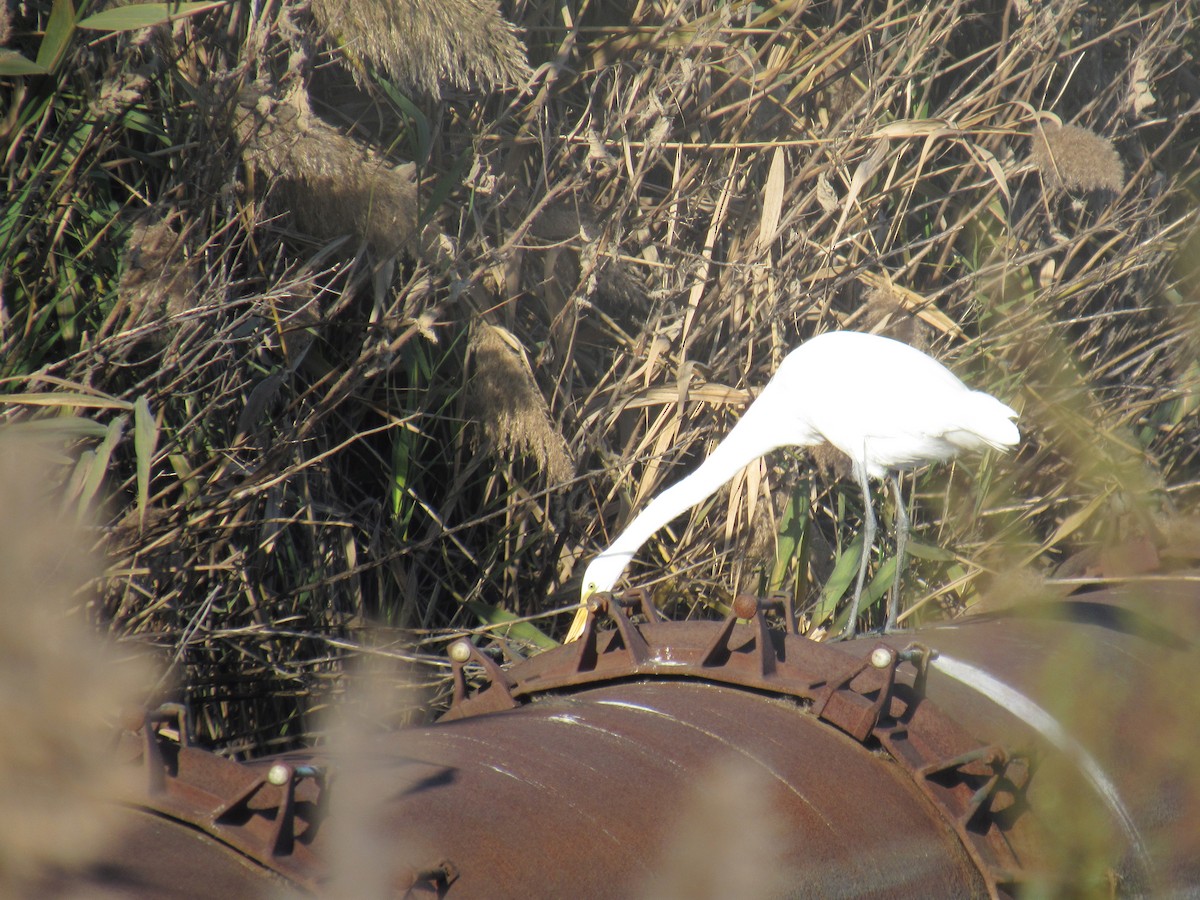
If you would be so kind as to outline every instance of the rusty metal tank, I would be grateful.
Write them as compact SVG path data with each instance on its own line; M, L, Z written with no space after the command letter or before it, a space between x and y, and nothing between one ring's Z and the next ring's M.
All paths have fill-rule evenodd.
M184 709L166 708L151 715L136 751L147 789L129 805L143 828L109 889L134 895L165 861L211 872L195 896L231 896L217 876L238 879L240 897L280 889L340 893L348 864L384 895L434 897L944 897L1084 894L1185 895L1200 890L1200 703L1196 693L1200 612L1195 581L1183 577L1073 597L914 632L824 645L769 625L760 601L741 597L724 623L666 623L636 597L598 599L583 640L503 668L464 638L449 648L456 680L455 701L440 722L372 740L353 760L299 752L239 765L189 745Z

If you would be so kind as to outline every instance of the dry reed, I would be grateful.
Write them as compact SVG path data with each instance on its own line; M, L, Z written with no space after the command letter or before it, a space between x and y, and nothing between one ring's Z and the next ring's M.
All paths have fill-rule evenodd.
M435 95L443 82L464 89L476 78L487 87L511 87L520 85L530 74L523 46L513 25L502 17L494 0L445 0L434 4L411 0L314 0L310 7L321 30L338 40L350 53L370 61L400 83Z
M472 372L468 386L469 404L488 438L501 454L526 456L533 460L551 484L560 484L572 478L574 467L569 450L561 434L554 426L542 394L524 355L512 335L481 320L472 329L468 346L469 362Z
M1033 134L1033 145L1030 158L1051 190L1105 190L1119 192L1124 183L1124 165L1111 141L1085 128L1041 122Z
M161 652L196 712L198 734L232 753L255 753L303 740L371 620L399 629L385 653L412 660L423 679L445 691L438 650L468 629L512 654L552 643L578 593L579 564L620 531L641 503L699 462L791 346L829 327L894 330L1021 411L1020 451L918 475L913 488L919 549L904 595L920 612L979 605L989 568L1043 580L1076 551L1166 534L1158 523L1197 504L1197 295L1173 260L1195 222L1189 180L1197 159L1195 81L1182 63L1197 17L1191 3L1023 5L1007 18L984 16L969 2L766 5L663 2L627 9L521 4L504 20L491 3L314 4L314 21L269 5L253 20L235 3L155 33L72 44L53 76L6 92L4 176L10 210L0 234L0 365L7 384L3 420L74 429L70 451L89 498L106 501L106 626ZM654 537L628 572L680 615L718 615L731 591L760 588L774 537L778 583L814 616L829 574L845 558L862 522L857 490L781 453ZM32 59L46 23L21 6L12 41ZM1047 202L1059 184L1112 202ZM792 502L805 506L804 541L783 531Z

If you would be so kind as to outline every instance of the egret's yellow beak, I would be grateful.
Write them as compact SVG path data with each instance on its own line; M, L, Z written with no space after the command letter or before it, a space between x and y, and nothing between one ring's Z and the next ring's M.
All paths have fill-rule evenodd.
M563 643L569 643L579 639L583 634L589 611L588 600L596 591L595 584L586 584L582 590L580 609L576 613Z

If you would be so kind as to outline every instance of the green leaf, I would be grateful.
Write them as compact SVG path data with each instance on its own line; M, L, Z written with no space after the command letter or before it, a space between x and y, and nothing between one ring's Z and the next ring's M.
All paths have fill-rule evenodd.
M834 615L840 600L851 591L856 580L862 551L862 535L858 534L836 561L834 570L827 582L812 615L812 623L814 627L822 624ZM871 609L884 597L893 585L897 559L893 556L885 559L868 583L864 585L859 611L860 615ZM836 618L831 630L835 634L843 630L850 613L847 606Z
M844 552L840 554L835 563L834 569L821 592L821 596L812 614L812 626L820 625L832 616L840 599L855 582L863 546L863 537L861 533L853 539Z
M137 398L134 404L134 440L136 460L137 502L139 517L139 530L143 526L147 506L151 464L158 440L158 427L145 396Z
M79 504L85 489L85 482L92 469L92 463L96 455L95 450L87 449L80 453L70 477L66 483L62 498L62 504L64 511L73 503Z
M476 601L466 601L465 606L485 625L501 625L505 623L512 623L505 631L507 638L525 641L544 649L552 649L560 644L548 636L530 622L518 621L518 617L506 611L492 605Z
M892 556L885 560L879 567L876 573L864 587L860 603L859 616L871 609L885 597L892 588L895 576L896 558ZM832 630L834 634L840 633L845 627L849 618L850 610L848 605L837 617L835 625Z
M0 76L23 76L43 74L47 74L49 69L27 58L21 54L10 49L0 48Z
M915 539L910 535L907 547L907 555L923 560L935 562L950 562L956 559L955 554L950 550Z
M163 24L225 6L227 0L213 2L149 3L125 6L107 10L88 17L76 23L79 28L115 33L131 31Z
M980 596L976 588L976 582L974 578L968 577L968 573L962 565L956 564L949 567L944 575L947 583L960 585L958 592L964 608L968 610L979 601Z
M108 429L103 425L92 420L79 417L61 416L20 422L4 426L0 430L0 437L9 436L27 436L54 437L71 440L82 438L105 438Z
M75 27L75 11L71 0L54 0L43 38L36 59L36 64L47 72L53 71L64 56Z
M419 506L413 493L414 485L419 475L418 460L423 436L418 430L401 426L393 430L392 463L390 483L392 512L397 535L403 538L408 537L412 519ZM432 372L426 352L421 344L417 344L414 352L408 360L409 386L413 391L423 390L431 379Z
M392 468L391 477L392 511L399 536L406 537L415 507L409 496L410 482L413 466L413 458L416 452L417 433L406 428L399 428L394 433L392 448Z
M78 407L127 410L132 408L132 404L115 398L100 396L78 392L63 391L59 392L38 392L11 394L0 394L0 403L8 403L16 405L48 406L53 407Z
M185 493L189 499L194 499L200 495L200 486L197 479L193 473L193 468L185 456L180 453L168 454L167 459L173 471L183 488Z
M107 427L105 437L94 453L89 452L81 456L79 465L83 470L82 487L77 506L77 517L81 522L91 509L93 500L99 489L108 470L112 452L118 443L127 423L127 416L117 416Z
M433 219L440 207L463 182L469 170L473 157L473 151L468 149L459 154L455 161L448 171L439 178L431 190L429 198L423 209L419 224L423 226Z
M808 542L810 517L810 505L808 501L809 487L807 481L802 481L796 487L783 513L777 538L776 560L769 584L769 592L773 593L781 589L790 563L795 559L798 564L798 571L802 577Z
M380 78L379 83L387 95L406 119L410 122L415 133L415 140L412 150L415 159L424 162L428 157L431 145L431 128L428 119L417 105L401 92L398 87L385 78Z

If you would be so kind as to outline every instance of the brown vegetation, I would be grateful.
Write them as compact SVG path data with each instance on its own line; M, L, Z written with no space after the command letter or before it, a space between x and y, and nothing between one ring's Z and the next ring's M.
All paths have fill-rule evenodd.
M1197 500L1197 298L1194 278L1174 264L1195 223L1195 11L1191 3L994 4L905 2L537 4L348 2L231 4L146 28L112 17L71 29L35 5L19 7L1 72L36 64L45 74L3 77L5 214L0 224L0 416L8 426L53 432L63 452L52 475L77 515L103 517L96 539L109 563L88 611L111 632L155 647L177 675L202 735L233 752L257 752L303 739L370 623L372 654L416 660L429 683L444 688L441 646L466 629L514 654L549 645L578 597L577 565L716 442L789 348L821 329L895 330L1021 411L1022 449L916 477L917 560L905 589L914 616L973 607L990 570L1048 576L1069 552L1138 537L1158 541ZM778 453L648 544L629 573L675 615L716 615L736 589L793 591L815 627L836 617L862 500L806 460Z
M1033 133L1033 146L1031 160L1051 189L1095 190L1120 191L1124 181L1124 168L1119 155L1112 142L1083 127L1050 123L1040 123Z

